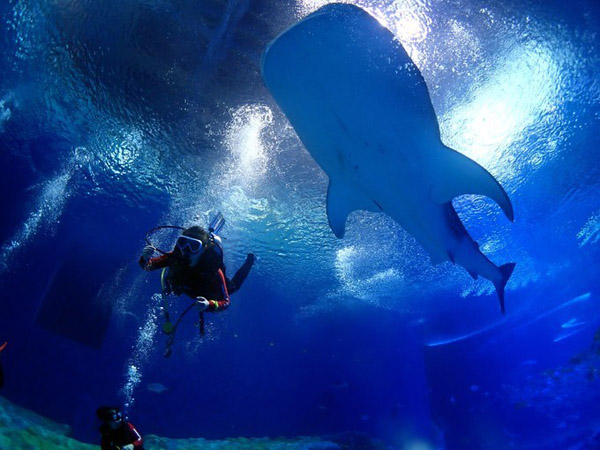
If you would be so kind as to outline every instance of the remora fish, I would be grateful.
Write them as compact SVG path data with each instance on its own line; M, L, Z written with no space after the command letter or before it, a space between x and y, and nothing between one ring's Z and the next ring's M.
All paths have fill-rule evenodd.
M513 221L513 209L507 194L494 177L477 163L442 144L437 119L423 77L402 46L387 29L361 8L347 4L331 4L323 7L288 29L267 46L262 58L262 74L267 87L289 120L308 151L329 177L327 200L327 214L330 226L337 237L343 237L348 214L354 210L383 211L395 220L427 250L433 264L449 260L464 267L474 279L479 275L494 282L501 308L504 313L504 288L516 264L511 263L498 267L485 256L466 230L451 203L453 198L465 194L478 194L488 196L498 203L507 217Z

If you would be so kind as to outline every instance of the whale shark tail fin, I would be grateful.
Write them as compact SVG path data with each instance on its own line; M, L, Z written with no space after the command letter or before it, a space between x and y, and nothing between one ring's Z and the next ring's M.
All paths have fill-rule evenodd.
M500 281L494 283L498 296L500 304L500 308L503 315L505 313L504 292L505 286L511 276L514 269L516 263L508 263L499 267L500 272L502 276Z

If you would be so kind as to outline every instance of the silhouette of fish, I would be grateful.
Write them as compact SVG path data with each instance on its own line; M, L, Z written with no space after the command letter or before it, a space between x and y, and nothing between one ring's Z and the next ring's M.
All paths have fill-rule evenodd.
M480 276L494 282L501 308L504 313L504 288L514 269L514 263L497 266L486 257L464 227L451 202L453 198L465 194L485 195L497 202L507 217L513 221L513 208L505 191L491 174L471 159L444 145L441 140L438 123L425 82L419 70L394 35L363 9L349 4L328 4L285 31L266 47L262 60L262 73L266 86L291 123L307 150L329 177L327 200L327 214L330 226L337 237L344 237L346 217L354 210L381 211L393 218L426 249L434 265L447 260L463 266L473 278Z

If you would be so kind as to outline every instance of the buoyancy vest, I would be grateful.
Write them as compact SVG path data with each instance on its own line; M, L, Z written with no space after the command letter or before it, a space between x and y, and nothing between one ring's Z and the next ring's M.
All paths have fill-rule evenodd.
M189 266L184 261L176 260L170 265L166 278L172 292L177 295L184 293L193 298L200 296L206 297L208 299L222 300L224 298L221 279L218 273L219 268L225 273L225 267L223 261L223 252L220 240L217 236L206 233L207 234L196 237L204 243L204 248L198 262L195 266Z

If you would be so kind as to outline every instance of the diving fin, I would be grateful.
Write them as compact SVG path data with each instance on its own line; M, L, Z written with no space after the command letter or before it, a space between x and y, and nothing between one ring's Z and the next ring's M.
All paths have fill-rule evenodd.
M225 224L225 220L223 215L221 212L217 212L217 213L210 223L208 228L208 232L217 234Z

